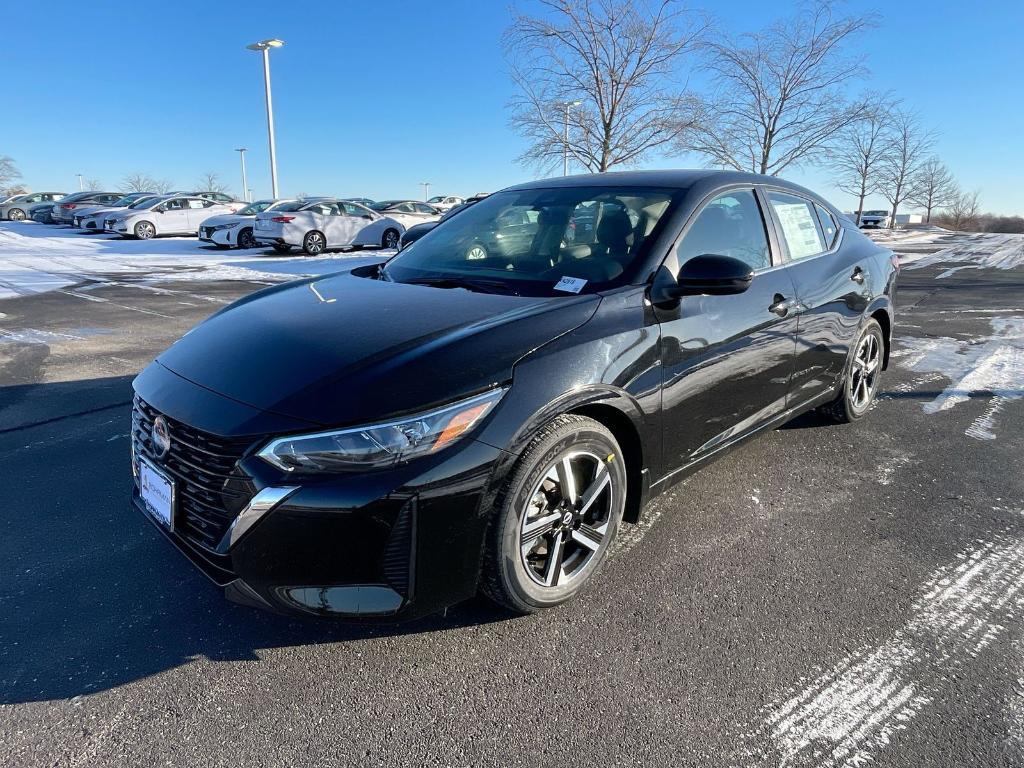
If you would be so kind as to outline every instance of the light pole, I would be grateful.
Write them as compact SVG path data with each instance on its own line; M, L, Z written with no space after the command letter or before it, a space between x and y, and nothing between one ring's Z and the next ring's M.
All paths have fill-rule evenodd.
M269 49L283 46L284 41L277 39L267 39L248 45L247 49L262 52L264 74L270 160L272 189L272 197L276 199L278 195L278 188L276 154L271 87L270 76Z
M76 175L78 179L80 191L84 191L83 175L81 174L76 174Z
M569 115L571 107L582 105L580 100L570 102L565 102L563 148L563 176L568 176L569 150Z
M251 202L248 190L245 157L246 148L239 148L234 151L240 153L242 186L243 196L247 202Z
M424 202L428 201L429 193L429 189L432 183L428 182L420 182L420 184L424 189Z

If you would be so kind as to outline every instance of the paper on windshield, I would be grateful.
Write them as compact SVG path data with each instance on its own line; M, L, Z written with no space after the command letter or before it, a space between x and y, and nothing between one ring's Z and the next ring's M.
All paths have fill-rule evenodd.
M563 276L553 288L556 290L573 293L579 293L587 282L587 280L568 276Z

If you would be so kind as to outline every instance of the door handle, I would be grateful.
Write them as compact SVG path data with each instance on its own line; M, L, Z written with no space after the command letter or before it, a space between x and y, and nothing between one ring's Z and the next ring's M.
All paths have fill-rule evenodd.
M776 293L773 298L773 302L768 309L781 317L785 317L792 308L796 305L796 301L793 299L788 299L780 294Z
M851 280L861 285L863 285L868 275L862 268L858 266L854 270L850 277Z

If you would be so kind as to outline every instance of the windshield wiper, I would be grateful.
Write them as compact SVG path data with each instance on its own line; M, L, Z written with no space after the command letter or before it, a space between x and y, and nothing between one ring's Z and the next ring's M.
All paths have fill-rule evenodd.
M476 292L496 294L515 295L520 295L504 281L468 276L447 275L443 276L414 278L403 281L410 284L425 285L442 288L462 288Z

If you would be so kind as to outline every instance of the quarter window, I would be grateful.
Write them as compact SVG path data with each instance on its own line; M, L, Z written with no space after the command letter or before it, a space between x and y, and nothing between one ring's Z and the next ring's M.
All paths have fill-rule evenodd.
M824 236L827 249L831 249L834 245L838 232L838 226L832 214L825 208L819 204L815 204L815 206Z
M797 260L814 256L827 250L824 235L812 202L797 196L775 191L769 191L768 195L771 205L780 224L790 259Z
M770 253L762 215L755 196L752 190L744 189L727 192L715 198L703 208L681 242L677 254L678 263L680 267L692 258L703 255L713 255L728 256L745 262L753 269L763 269L771 265Z

